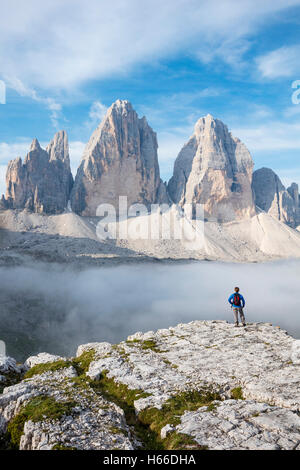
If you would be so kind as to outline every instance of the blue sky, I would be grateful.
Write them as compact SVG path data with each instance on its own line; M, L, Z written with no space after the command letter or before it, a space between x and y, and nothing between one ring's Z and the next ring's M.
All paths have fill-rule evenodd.
M72 170L76 171L85 144L103 116L107 107L118 98L130 100L140 116L145 115L158 136L161 176L165 180L171 176L176 156L193 131L194 124L200 117L209 113L224 121L235 136L239 137L248 147L255 162L255 168L266 166L273 168L287 185L292 181L300 182L300 104L292 104L292 83L300 78L300 0L242 0L221 0L214 2L206 0L88 0L43 0L12 0L1 6L0 29L0 78L6 85L6 104L0 104L0 192L4 192L4 178L7 161L20 155L24 157L33 138L37 137L45 146L57 130L66 129L70 140Z

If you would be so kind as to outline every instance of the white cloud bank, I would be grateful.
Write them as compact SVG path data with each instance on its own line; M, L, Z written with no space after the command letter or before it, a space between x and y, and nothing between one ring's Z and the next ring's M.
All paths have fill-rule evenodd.
M80 271L52 266L40 265L33 267L0 268L1 283L0 288L0 300L3 306L0 312L0 322L6 327L11 324L11 333L7 345L9 354L14 355L14 337L28 335L38 341L46 337L49 345L42 344L39 351L46 351L57 354L74 354L78 345L95 341L118 342L137 331L146 331L173 326L181 322L187 322L195 320L226 320L233 323L233 315L227 300L235 285L239 285L246 300L245 314L247 322L271 322L286 329L297 338L300 338L300 298L297 294L299 287L299 261L291 261L251 264L204 262L166 265L150 264L89 269ZM20 313L19 300L21 294L24 301ZM30 324L35 324L37 328L30 328ZM33 351L26 351L29 356Z
M153 61L184 49L207 62L216 55L229 63L237 62L249 45L245 36L251 33L276 14L291 6L300 5L300 0L244 0L240 2L233 0L223 0L217 5L209 0L150 0L143 2L139 0L90 0L86 2L82 0L46 0L42 2L38 0L10 0L10 2L2 2L0 21L0 56L1 72L12 84L14 80L21 80L25 87L44 89L58 88L67 89L81 85L87 80L103 78L115 73L126 73L130 67L138 63Z

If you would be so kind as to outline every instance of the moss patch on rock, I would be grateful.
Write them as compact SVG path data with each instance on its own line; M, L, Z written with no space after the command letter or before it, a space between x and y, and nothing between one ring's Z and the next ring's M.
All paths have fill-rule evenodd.
M52 450L62 450L60 451L69 450L67 451L72 450L79 450L75 447L73 447L60 444L55 444L52 448Z
M134 408L134 401L143 398L150 396L150 394L138 389L130 389L124 384L116 382L113 378L107 377L108 371L103 371L101 375L100 381L95 382L91 382L91 387L95 389L95 390L112 399L112 401L118 404L126 411L126 408Z
M75 369L79 377L80 376L85 375L87 372L91 363L95 360L96 356L96 354L95 350L91 349L82 353L79 357L73 359L71 363L71 364Z
M126 342L128 345L133 344L141 345L140 346L142 350L151 350L157 353L167 352L168 351L163 351L159 349L159 348L156 341L152 339L144 340L135 339L133 340L127 340Z
M136 389L130 389L124 384L119 383L114 380L114 378L107 377L108 371L103 371L99 381L91 382L90 385L94 390L109 401L114 403L120 407L124 412L127 424L133 429L136 437L141 443L141 448L149 450L163 449L163 447L158 441L157 443L156 435L148 426L140 422L138 417L136 414L133 401L150 396L150 394L146 393L142 390Z
M178 433L174 431L174 432L169 433L164 441L164 448L168 450L208 450L208 446L204 446L199 444L190 436L186 434L182 433Z
M204 449L207 447L201 446L190 436L179 433L175 431L168 434L166 439L161 439L160 433L162 428L167 424L171 424L176 425L180 423L180 419L184 412L196 410L200 407L209 405L215 400L222 400L218 393L208 390L182 392L174 396L164 403L161 409L153 408L148 408L136 415L134 405L134 401L151 395L141 390L131 390L126 385L116 382L114 379L107 376L107 371L103 371L100 380L90 385L109 400L114 402L124 410L125 415L128 425L133 427L137 439L143 443L142 449L157 450Z
M237 387L231 390L231 398L237 400L244 400L242 389L241 387Z
M5 377L5 381L0 383L0 394L3 392L4 388L15 384L21 381L22 379L22 374L10 371L11 372L4 373L0 375L3 375Z
M30 420L34 422L42 421L46 419L59 420L62 416L70 414L73 408L77 405L75 401L61 402L56 401L53 397L41 395L30 400L21 410L9 423L7 429L7 433L12 448L19 448L20 440L24 430L25 423Z
M44 363L38 364L34 366L27 371L24 376L24 380L25 379L31 378L36 375L40 375L46 372L54 372L63 369L63 368L67 368L72 366L72 361L59 360L51 363Z
M201 407L210 405L215 400L222 400L218 393L208 390L194 390L190 391L182 392L172 397L164 403L161 409L155 408L148 408L144 410L139 414L138 418L144 425L148 425L151 430L155 432L157 439L161 441L163 448L167 450L198 449L206 448L201 446L190 436L186 436L180 433L172 432L167 435L166 439L162 440L160 437L161 430L165 425L170 424L174 426L178 425L181 421L181 417L185 411L194 411Z

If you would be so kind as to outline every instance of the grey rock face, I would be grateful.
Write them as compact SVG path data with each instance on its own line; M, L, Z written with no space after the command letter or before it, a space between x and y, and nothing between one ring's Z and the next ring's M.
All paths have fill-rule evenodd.
M199 119L195 126L194 134L180 152L175 162L173 176L168 183L168 191L172 200L183 207L187 204L203 204L206 218L223 222L254 216L255 212L251 186L253 163L251 155L243 143L238 139L232 136L225 125L219 120L207 115L206 117Z
M128 101L117 100L109 109L104 119L92 135L85 149L82 161L78 170L72 193L71 202L73 211L81 215L96 215L97 205L105 203L112 204L117 210L119 202L119 196L127 196L129 205L136 203L142 203L148 206L152 203L167 202L166 189L160 178L157 154L157 140L156 135L148 124L146 118L139 119L137 114Z
M91 387L84 388L76 385L74 381L77 377L77 373L73 367L65 367L60 370L38 374L15 385L5 388L0 398L0 435L6 432L8 423L34 398L43 400L45 397L60 406L69 404L69 410L56 419L52 419L42 416L40 421L28 419L25 423L19 445L19 450L52 450L54 446L84 450L107 450L113 448L124 450L133 450L133 444L130 438L130 431L126 423L123 410L113 403L109 402L101 396L93 391Z
M8 205L6 200L4 196L5 195L2 195L0 201L0 210L4 210L8 208Z
M1 356L0 354L0 373L3 374L15 373L19 374L21 372L20 368L17 364L15 359L7 356Z
M197 411L187 411L182 418L180 424L176 428L177 432L187 434L193 437L199 445L206 446L210 449L219 450L279 450L283 449L288 450L293 450L297 448L300 436L299 431L300 420L299 416L291 411L269 405L248 400L243 401L239 400L228 400L224 402L215 401L212 412L208 407L199 408Z
M17 365L16 360L13 358L6 356L2 356L0 353L0 394L2 391L3 387L13 384L18 381L21 380L21 376L24 369L23 366ZM1 414L0 416L0 430L1 428Z
M300 223L299 189L297 184L293 183L288 189L285 188L280 179L275 173L274 171L268 168L262 168L253 172L253 180L252 184L255 200L257 206L277 219L293 227L297 227Z
M61 213L66 208L73 182L72 173L71 175L67 133L64 131L60 131L55 136L48 146L46 150L42 149L37 139L34 139L29 152L22 163L22 159L18 158L9 162L6 177L6 207L14 209L27 209L34 212L41 213Z

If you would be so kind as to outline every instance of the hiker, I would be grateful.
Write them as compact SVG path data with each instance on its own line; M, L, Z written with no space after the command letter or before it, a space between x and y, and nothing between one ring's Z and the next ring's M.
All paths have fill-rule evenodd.
M243 326L246 326L245 317L243 311L244 306L245 308L245 302L244 298L239 292L239 287L235 287L235 293L230 296L228 300L228 301L233 309L235 318L235 327L239 326L238 314L239 315Z

